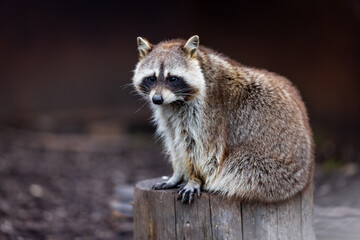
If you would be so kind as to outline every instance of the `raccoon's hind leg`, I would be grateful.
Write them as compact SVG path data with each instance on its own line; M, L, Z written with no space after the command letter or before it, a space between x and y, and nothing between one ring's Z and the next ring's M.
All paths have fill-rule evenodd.
M165 182L161 182L154 184L152 188L156 190L164 189L168 189L177 187L183 180L183 175L180 170L179 172L178 170L176 171L174 171L174 173L170 179Z

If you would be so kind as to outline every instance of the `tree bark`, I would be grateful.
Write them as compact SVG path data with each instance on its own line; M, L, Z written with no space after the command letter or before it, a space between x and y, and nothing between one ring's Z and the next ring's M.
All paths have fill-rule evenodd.
M235 199L229 199L218 196L214 194L203 192L200 198L195 197L195 201L191 204L184 204L176 199L177 189L167 190L152 190L151 188L154 183L161 181L161 179L152 179L138 182L135 187L134 200L134 239L138 240L143 239L193 239L197 240L206 239L227 239L246 240L275 239L282 240L286 239L297 240L315 240L313 228L313 191L312 184L301 193L286 201L272 204L268 204L245 202Z

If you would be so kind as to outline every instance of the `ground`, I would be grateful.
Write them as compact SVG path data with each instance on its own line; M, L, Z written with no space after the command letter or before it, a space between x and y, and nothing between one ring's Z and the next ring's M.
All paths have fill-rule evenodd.
M132 239L132 223L130 218L122 218L114 214L110 204L114 198L116 185L130 185L140 180L160 175L170 171L169 166L164 163L164 158L157 144L153 144L151 134L136 135L132 137L96 136L80 134L58 134L40 133L3 127L0 131L0 239L105 239Z
M0 239L42 239L46 240L69 239L132 239L132 219L114 211L113 203L117 198L115 191L117 186L132 186L136 182L143 179L171 174L171 169L162 153L158 143L154 143L151 131L140 133L105 135L77 133L71 133L63 134L25 130L9 127L0 127ZM326 173L318 168L315 175L315 225L318 239L356 239L359 232L355 226L360 222L360 189L360 175L356 164L346 164L338 171Z

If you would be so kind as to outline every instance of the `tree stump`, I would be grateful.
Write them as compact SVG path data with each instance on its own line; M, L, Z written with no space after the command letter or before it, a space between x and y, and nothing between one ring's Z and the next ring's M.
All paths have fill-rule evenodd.
M207 239L234 239L238 240L277 239L282 240L286 239L297 240L315 240L313 228L313 190L312 185L293 198L286 201L272 204L265 204L246 202L234 199L226 199L211 193L202 192L201 198L196 197L192 204L184 204L176 199L177 189L167 190L151 190L153 184L162 180L160 178L142 181L136 184L134 196L134 239L138 240L143 239L194 239L198 240Z

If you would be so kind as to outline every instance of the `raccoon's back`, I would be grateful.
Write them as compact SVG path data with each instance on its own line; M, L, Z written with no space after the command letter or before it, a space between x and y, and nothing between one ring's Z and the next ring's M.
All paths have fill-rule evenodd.
M222 139L221 148L223 152L217 173L207 179L206 188L230 196L237 196L245 199L269 202L287 199L306 187L312 175L313 161L312 138L305 107L297 90L288 80L280 76L266 71L249 68L240 68L238 74L230 77L219 78L212 86L211 94L207 100L209 107L208 121L212 123L212 142Z

